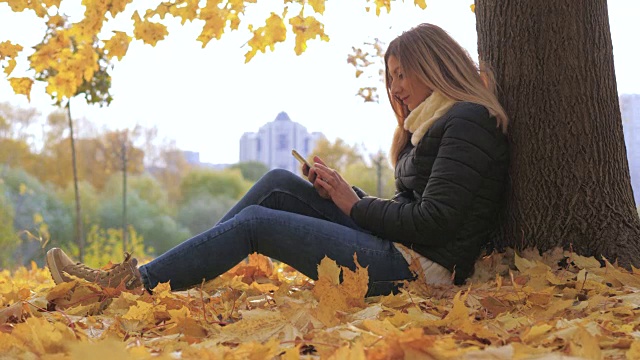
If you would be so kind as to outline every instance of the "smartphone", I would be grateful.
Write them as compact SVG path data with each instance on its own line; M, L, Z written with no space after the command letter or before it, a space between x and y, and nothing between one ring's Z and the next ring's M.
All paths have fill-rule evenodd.
M294 149L292 149L292 155L302 164L304 164L308 166L309 168L309 170L312 166L309 162Z

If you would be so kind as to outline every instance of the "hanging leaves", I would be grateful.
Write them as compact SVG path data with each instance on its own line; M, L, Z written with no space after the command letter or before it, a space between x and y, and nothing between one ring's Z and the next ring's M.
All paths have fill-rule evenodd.
M292 31L296 35L295 42L295 47L294 49L297 55L303 54L307 47L307 41L318 37L324 41L329 41L329 37L324 33L324 25L315 18L310 16L304 16L301 12L299 15L290 19L289 22L292 27Z
M265 52L268 46L272 52L276 43L285 41L287 30L281 17L272 12L270 16L266 21L265 25L254 30L250 24L249 30L253 32L253 37L247 42L251 49L245 55L245 63L250 61L258 51Z
M118 57L118 60L122 60L122 58L126 53L132 38L124 32L118 31L114 31L114 34L112 38L104 42L104 48L106 55L108 59L112 59L114 57Z
M23 47L17 44L13 44L9 41L5 41L0 44L0 62L4 61L6 60L8 64L3 66L5 74L8 76L10 75L17 64L15 59L20 51L22 51Z
M14 13L32 9L47 25L42 42L33 47L35 51L29 57L29 69L34 71L31 80L47 82L46 90L56 104L81 94L91 103L107 104L112 100L109 94L110 80L108 69L113 58L123 59L133 38L154 46L169 35L167 26L161 22L168 16L180 19L181 24L201 19L203 27L196 40L207 46L212 39L220 39L226 32L239 30L243 21L251 34L247 42L249 49L245 55L245 62L250 61L259 52L274 51L275 44L286 41L288 31L295 35L294 52L299 55L306 51L309 40L330 41L324 30L324 24L316 16L322 16L326 9L325 0L285 0L281 3L274 3L274 9L261 27L247 22L245 12L258 0L173 0L152 4L146 9L136 10L131 17L133 29L114 29L110 38L103 38L102 31L104 24L124 12L132 0L81 0L85 9L84 16L80 21L70 24L66 15L60 13L61 0L2 0L8 3ZM15 44L5 41L0 46L0 62L5 62L3 66L5 74L9 76L20 60L15 55L23 48L23 44ZM391 9L392 0L367 0L365 8L369 11L369 3L373 2L378 16L383 9L388 13ZM359 93L368 101L378 101L374 86L366 86ZM414 0L415 7L426 9L426 0ZM299 9L294 16L288 16L290 9ZM356 69L357 76L362 75L362 69ZM24 87L19 87L22 94L26 91Z
M239 29L248 5L253 4L258 0L211 0L204 2L196 0L175 0L162 2L154 7L143 10L144 16L136 10L131 17L133 27L132 32L123 30L113 30L113 35L109 39L100 38L104 23L116 17L123 12L133 0L83 0L82 4L85 8L84 17L76 23L68 23L68 18L59 12L61 0L28 1L22 0L5 0L14 12L33 10L47 26L42 42L33 47L34 51L29 57L29 69L35 72L31 80L47 82L46 90L57 104L83 93L88 102L107 104L112 100L109 94L110 78L107 70L111 59L122 60L133 38L153 46L168 36L168 30L165 24L151 19L157 16L163 21L168 15L180 19L181 25L198 19L203 21L202 31L196 40L201 42L204 48L212 39L220 39L226 31ZM299 55L306 50L308 40L318 38L329 41L322 24L316 18L305 13L305 8L321 16L325 10L325 0L285 0L281 5L282 17L273 12L265 21L265 25L256 28L253 24L246 25L252 36L247 43L250 49L245 55L247 63L259 52L273 51L276 43L285 42L288 30L296 36L294 51ZM5 74L9 76L18 64L17 54L23 49L22 45L6 41L0 44L0 56ZM30 88L24 80L13 80L15 90L29 97ZM288 8L294 4L300 7L299 15L287 19Z
M153 46L155 46L158 41L164 39L168 32L166 26L160 23L156 23L141 19L137 11L132 15L132 20L134 20L134 30L133 32L136 39L141 40L146 44Z
M25 95L30 101L30 94L33 81L32 79L24 77L19 78L9 78L10 85L16 94L21 95Z

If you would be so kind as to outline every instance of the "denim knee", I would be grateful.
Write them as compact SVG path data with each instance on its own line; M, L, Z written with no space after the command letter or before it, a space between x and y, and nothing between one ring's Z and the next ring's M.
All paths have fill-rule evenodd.
M275 185L285 183L285 184L298 177L297 175L289 171L284 169L277 168L268 171L260 180L269 182L270 184Z

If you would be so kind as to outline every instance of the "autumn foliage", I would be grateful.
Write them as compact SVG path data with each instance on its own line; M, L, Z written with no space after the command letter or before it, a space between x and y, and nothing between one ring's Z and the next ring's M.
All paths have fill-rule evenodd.
M276 264L257 254L218 278L186 291L172 292L168 283L158 285L151 294L117 288L100 288L80 280L55 286L46 270L35 266L0 273L0 354L11 357L38 358L102 358L267 359L275 358L380 359L418 358L449 359L481 358L502 359L542 358L640 359L640 342L637 338L640 272L629 272L609 263L602 267L598 261L566 252L549 253L544 258L532 252L522 257L512 253L494 254L481 260L469 286L428 287L416 282L408 284L398 295L364 298L368 280L367 269L359 266L355 271L340 267L326 257L319 266L319 280L314 282L284 264Z

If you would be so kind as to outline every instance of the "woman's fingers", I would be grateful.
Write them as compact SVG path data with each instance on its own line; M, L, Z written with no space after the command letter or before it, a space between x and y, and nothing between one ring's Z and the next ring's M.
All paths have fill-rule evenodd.
M318 155L314 156L313 161L314 159L314 163L322 164L322 165L326 166L325 162L318 156L316 156Z
M334 170L329 168L324 165L318 163L317 165L316 163L316 172L321 178L327 182L331 182L333 179L337 180L341 179L341 178L338 173ZM331 184L334 186L335 182Z
M315 168L311 168L309 171L307 176L309 181L312 183L314 183L316 179L317 175L317 171L316 173Z

